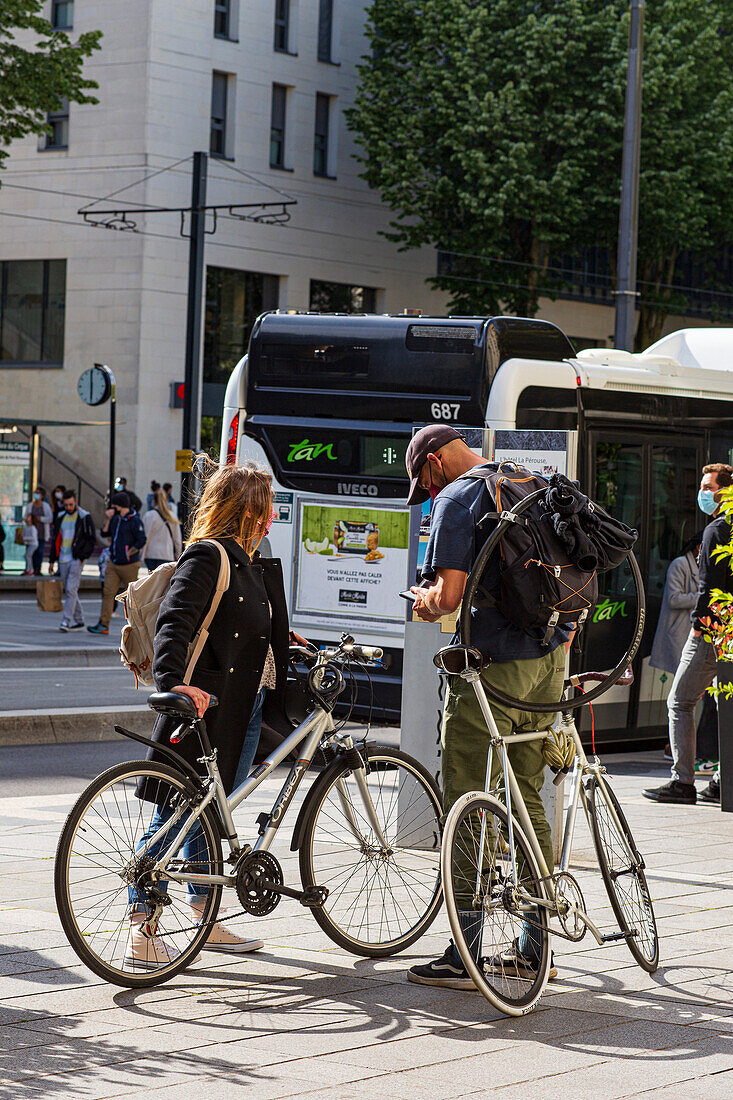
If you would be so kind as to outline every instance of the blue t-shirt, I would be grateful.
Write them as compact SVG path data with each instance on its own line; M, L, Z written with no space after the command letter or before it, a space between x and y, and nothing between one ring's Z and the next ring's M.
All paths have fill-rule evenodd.
M430 522L430 534L422 571L422 576L433 581L439 568L454 569L469 573L480 551L497 524L496 520L487 520L478 528L478 522L489 512L495 511L496 507L484 481L475 479L464 480L460 479L443 488L433 503ZM497 662L543 657L569 638L569 630L558 627L549 645L542 645L544 631L540 630L533 636L511 622L495 607L485 606L472 609L470 643L484 655ZM491 596L498 599L500 579L498 547L488 560L481 584Z

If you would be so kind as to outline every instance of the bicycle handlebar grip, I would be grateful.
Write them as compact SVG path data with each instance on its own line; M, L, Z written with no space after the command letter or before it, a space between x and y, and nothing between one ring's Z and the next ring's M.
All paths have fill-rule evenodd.
M378 661L382 659L383 655L383 649L379 647L366 646L360 645L354 645L352 651L355 656L368 660Z

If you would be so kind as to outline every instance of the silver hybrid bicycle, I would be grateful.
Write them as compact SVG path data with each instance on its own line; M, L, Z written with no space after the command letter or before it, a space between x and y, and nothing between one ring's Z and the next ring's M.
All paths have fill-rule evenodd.
M359 741L333 725L332 712L351 665L379 661L382 650L355 644L353 637L343 635L339 646L319 652L291 646L291 657L308 666L307 693L311 712L227 799L206 730L186 695L154 692L147 701L153 709L181 721L171 738L174 744L187 736L198 736L202 749L200 774L174 749L117 726L117 731L161 752L170 763L147 761L120 763L97 777L78 799L61 832L55 863L55 894L62 924L71 946L90 969L109 982L130 987L153 986L174 976L195 958L217 916L224 888L235 892L245 913L263 916L273 911L283 896L299 900L334 942L360 956L387 956L403 950L420 937L435 919L442 901L440 874L441 797L435 782L424 767L403 751ZM301 889L285 885L281 864L269 849L319 746L327 761L303 799L293 830L290 850L298 853ZM300 748L271 809L257 818L258 834L250 845L239 840L232 814L295 748ZM130 957L127 947L131 913L144 914L144 936L173 948L167 952L151 952L151 960Z
M624 941L638 964L650 974L657 969L659 958L658 933L643 862L625 817L597 756L591 763L584 752L571 709L579 706L578 698L568 699L568 691L590 682L607 682L606 673L585 673L567 679L558 721L549 733L566 759L574 756L569 803L565 815L560 862L553 874L549 871L508 757L507 744L546 739L549 732L516 733L504 738L498 731L480 675L485 660L475 648L455 645L443 648L433 660L448 675L459 675L473 686L490 738L484 790L466 793L453 806L445 823L441 863L446 904L454 939L464 964L475 985L498 1010L513 1016L525 1014L537 1004L546 986L551 962L550 935L578 943L589 929L598 945ZM588 914L580 885L569 870L579 802L583 808L593 840L599 868L619 931L603 933ZM523 936L532 942L533 965L527 966L518 950ZM633 682L631 668L617 682L621 685Z

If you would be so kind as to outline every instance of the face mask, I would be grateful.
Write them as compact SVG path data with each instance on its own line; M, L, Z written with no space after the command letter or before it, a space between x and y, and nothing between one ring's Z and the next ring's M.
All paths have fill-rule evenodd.
M35 492L33 495L34 500L40 500L40 493Z
M274 509L273 508L269 519L266 523L264 529L264 536L268 535L276 516Z
M56 492L54 495L57 500L61 500L62 499L62 495L60 492Z
M710 490L704 490L702 489L698 491L697 500L698 507L706 514L711 515L715 513L718 508L718 504L715 498L715 493Z
M432 467L430 472L431 476L431 483L428 488L428 492L432 503L433 502L444 486L436 486L432 481ZM442 460L438 460L441 462L441 469L445 480L445 475L443 469ZM447 479L446 482L447 485Z

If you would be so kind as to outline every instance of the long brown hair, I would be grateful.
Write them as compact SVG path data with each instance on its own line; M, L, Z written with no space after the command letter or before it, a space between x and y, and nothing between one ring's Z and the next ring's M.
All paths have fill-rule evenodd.
M204 490L194 510L188 544L208 538L237 538L251 559L265 534L265 527L271 516L272 502L271 475L265 470L252 463L217 467L212 464L213 470L206 479Z
M162 489L159 488L153 492L154 503L154 507L159 513L164 522L178 524L179 520L174 515L169 507L168 496Z

